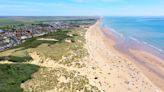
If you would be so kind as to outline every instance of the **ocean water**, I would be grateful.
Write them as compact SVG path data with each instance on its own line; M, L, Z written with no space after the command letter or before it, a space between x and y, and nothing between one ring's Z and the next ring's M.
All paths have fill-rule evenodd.
M137 43L143 44L158 51L162 53L164 52L164 17L104 17L102 21L102 26L106 28L109 28L109 30L114 32L121 37L125 39L126 42L129 42L127 41L132 40Z

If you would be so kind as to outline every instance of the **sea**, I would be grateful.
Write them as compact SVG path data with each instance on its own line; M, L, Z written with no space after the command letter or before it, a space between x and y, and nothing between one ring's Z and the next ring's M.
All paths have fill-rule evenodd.
M164 17L103 17L102 20L102 27L105 28L109 29L109 31L111 31L121 38L122 42L121 40L122 44L130 45L127 47L137 47L133 45L128 43L134 42L137 43L134 45L138 45L138 47L142 46L147 47L150 49L148 50L152 50L159 54L164 55Z

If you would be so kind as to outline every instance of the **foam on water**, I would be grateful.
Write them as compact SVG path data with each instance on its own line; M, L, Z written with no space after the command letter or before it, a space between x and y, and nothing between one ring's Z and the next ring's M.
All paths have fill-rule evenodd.
M131 36L130 39L137 42L137 43L141 43L139 40Z
M122 34L118 32L112 28L110 28L110 31L114 32L116 34L121 37L123 37L123 34Z

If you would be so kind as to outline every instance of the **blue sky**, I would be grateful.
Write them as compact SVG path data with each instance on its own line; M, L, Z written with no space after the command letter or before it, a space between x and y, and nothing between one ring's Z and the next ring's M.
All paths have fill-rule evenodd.
M82 16L86 15L91 16L135 16L164 16L164 0L0 0L0 16Z

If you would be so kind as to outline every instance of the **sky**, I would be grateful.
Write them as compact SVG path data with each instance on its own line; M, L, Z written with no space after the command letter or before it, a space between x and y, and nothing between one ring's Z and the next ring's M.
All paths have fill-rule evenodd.
M164 16L164 0L0 0L0 16Z

